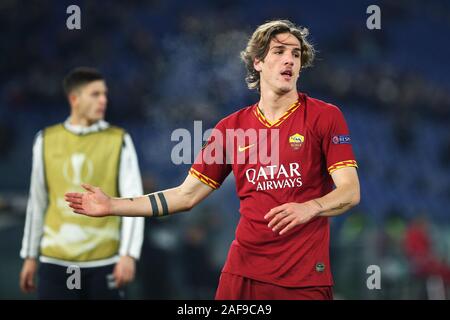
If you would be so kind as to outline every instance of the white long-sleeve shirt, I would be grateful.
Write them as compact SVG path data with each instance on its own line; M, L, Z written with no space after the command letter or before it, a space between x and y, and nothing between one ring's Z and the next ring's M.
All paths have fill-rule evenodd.
M29 197L27 207L25 228L20 255L23 258L35 258L39 256L39 251L40 243L44 228L44 217L48 203L48 191L46 187L44 174L43 149L43 136L41 130L36 136L33 148L33 154L31 180ZM144 217L122 217L120 240L120 245L118 255L111 258L89 262L76 262L81 267L94 267L107 265L117 262L120 256L130 256L139 260L144 234ZM135 197L143 194L142 183L136 152L130 135L126 133L124 136L124 141L121 151L118 182L119 192L121 197ZM83 127L69 124L70 118L64 122L65 128L73 133L82 135L103 130L109 127L108 123L102 120L88 127ZM42 256L39 258L41 262L53 263L59 265L68 266L75 263Z

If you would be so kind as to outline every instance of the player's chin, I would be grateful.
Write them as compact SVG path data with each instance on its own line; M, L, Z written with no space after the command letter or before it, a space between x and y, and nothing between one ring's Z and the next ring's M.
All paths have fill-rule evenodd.
M93 115L92 115L90 120L93 122L96 122L104 119L104 114L105 116L104 112L97 112Z
M295 89L295 86L294 86L290 84L286 85L283 85L279 86L278 91L281 94L285 94L290 92Z

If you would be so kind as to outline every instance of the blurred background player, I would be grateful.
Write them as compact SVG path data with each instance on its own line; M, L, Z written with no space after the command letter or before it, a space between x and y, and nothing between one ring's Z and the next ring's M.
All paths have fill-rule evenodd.
M226 177L233 171L240 203L241 217L222 272L216 294L216 299L333 299L329 252L329 217L341 214L359 203L360 189L349 131L341 111L335 106L297 92L297 83L302 67L310 66L314 58L314 47L307 41L308 30L297 26L287 20L276 20L258 26L241 55L247 69L247 85L260 93L259 102L236 112L220 121L189 172L188 176L180 186L134 199L112 199L99 188L83 184L88 193L67 193L66 198L75 212L97 217L126 215L159 216L189 210L221 186ZM260 157L270 153L270 164ZM265 145L274 138L276 143ZM261 132L268 133L264 139ZM233 136L227 135L231 129Z
M73 70L64 78L63 85L71 110L70 116L65 122L48 127L38 133L34 143L31 182L22 247L20 254L24 261L20 279L20 287L25 292L32 292L36 288L35 275L38 269L37 291L39 299L118 299L124 297L123 287L135 278L135 260L139 258L143 239L144 218L125 217L121 219L117 217L110 217L95 219L73 214L64 201L64 193L79 188L80 181L100 185L111 194L118 196L136 196L142 194L142 186L137 157L131 137L123 129L109 125L104 119L107 103L107 88L103 76L95 69L81 67ZM72 274L66 272L69 265L75 265L81 268L81 290L67 288L67 279ZM41 264L38 268L38 256Z

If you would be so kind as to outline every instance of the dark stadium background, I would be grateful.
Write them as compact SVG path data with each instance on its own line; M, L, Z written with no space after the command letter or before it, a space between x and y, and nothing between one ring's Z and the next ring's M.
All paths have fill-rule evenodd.
M31 150L34 136L40 128L65 120L69 109L61 90L61 79L71 68L82 65L97 67L105 74L110 92L107 120L126 128L135 140L146 192L174 186L184 179L190 165L172 165L170 155L175 142L170 141L170 133L177 128L185 128L193 132L193 120L203 120L203 131L211 127L224 116L256 101L257 95L247 89L244 81L245 69L238 57L254 27L270 19L287 18L309 28L318 53L314 68L303 70L299 83L299 90L337 105L343 110L351 131L354 148L359 165L362 197L360 205L343 216L332 220L331 251L336 299L442 299L443 279L429 274L417 275L405 252L405 236L417 217L427 221L433 256L445 263L450 264L450 66L450 2L445 0L419 1L285 1L237 1L231 0L209 1L24 1L2 0L0 6L0 298L25 299L36 297L21 295L18 284L21 261L19 257L31 167ZM191 213L158 220L147 220L142 257L138 265L137 279L129 288L129 297L137 299L211 299L238 219L238 207L233 176L222 187ZM81 7L81 30L67 30L66 7L75 3ZM376 3L381 9L381 30L368 30L366 7ZM381 290L369 290L366 285L368 265L381 267Z

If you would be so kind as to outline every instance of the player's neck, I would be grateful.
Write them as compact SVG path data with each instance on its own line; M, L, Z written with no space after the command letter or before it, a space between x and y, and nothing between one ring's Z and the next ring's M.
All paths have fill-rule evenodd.
M280 118L298 99L298 94L296 90L290 92L282 95L279 95L273 92L261 92L261 96L258 105L259 108L267 119L272 122Z
M89 127L95 123L96 122L90 121L90 120L83 117L80 117L75 114L71 114L70 116L69 123L72 125L84 127Z

